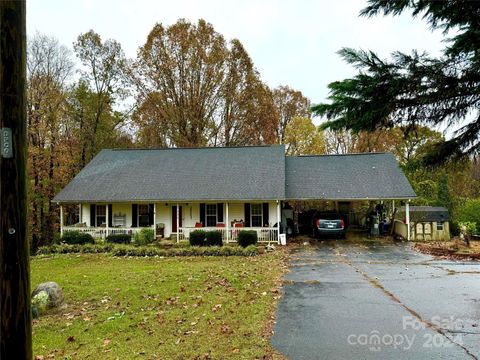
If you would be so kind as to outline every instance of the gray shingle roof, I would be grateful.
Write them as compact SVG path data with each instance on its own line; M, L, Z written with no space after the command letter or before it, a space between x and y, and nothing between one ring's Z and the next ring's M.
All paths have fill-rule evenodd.
M415 194L393 155L386 153L375 153L339 155L284 157L284 145L270 146L214 148L152 149L103 150L52 200L56 202L71 203L82 202L177 201L210 200L255 200L300 199L351 200L360 199L401 199L414 198Z
M373 199L404 199L417 197L392 153L363 153L360 154L286 157L286 199L315 199L338 200Z
M104 202L163 200L263 200L283 199L285 195L285 183L284 146L270 146L219 148L166 149L144 150L139 149L121 150L103 150L52 200L56 202Z
M448 209L444 207L422 206L410 206L410 222L444 222L450 220ZM395 217L397 219L403 220L405 217L405 207L400 207Z

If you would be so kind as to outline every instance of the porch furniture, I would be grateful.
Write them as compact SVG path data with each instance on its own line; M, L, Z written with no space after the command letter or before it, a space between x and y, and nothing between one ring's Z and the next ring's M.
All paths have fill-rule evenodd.
M202 228L203 226L204 225L200 222L196 222L195 224L195 228Z
M164 236L165 224L163 223L158 223L156 226L156 237L158 237L163 238Z

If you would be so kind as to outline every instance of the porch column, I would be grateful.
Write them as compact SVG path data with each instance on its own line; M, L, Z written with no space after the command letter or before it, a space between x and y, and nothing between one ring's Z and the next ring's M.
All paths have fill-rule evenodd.
M156 236L156 203L153 203L153 222L152 226L154 233L155 238Z
M406 215L407 234L407 240L410 241L410 237L411 237L410 233L411 233L410 225L410 221L409 204L410 200L407 200L405 207Z
M105 240L108 235L109 229L109 204L107 204L105 205L106 209L106 225L105 229L106 229L104 236L104 238Z
M229 203L227 202L225 203L226 211L225 209L226 215L225 220L226 224L224 225L226 225L225 230L226 228L226 241L228 244L229 240L229 225L230 227L229 220Z
M180 214L179 213L179 205L177 202L176 207L176 220L177 236L177 242L178 244L180 240L179 237L180 232L179 223L179 218Z
M83 223L83 208L82 204L79 204L79 224Z
M280 201L277 200L277 243L280 244L280 232L281 214Z
M60 231L62 237L63 235L64 218L63 213L63 205L60 205Z

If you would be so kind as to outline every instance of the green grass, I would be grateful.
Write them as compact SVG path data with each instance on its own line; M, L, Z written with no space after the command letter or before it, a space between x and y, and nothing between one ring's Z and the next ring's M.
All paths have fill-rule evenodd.
M254 257L197 257L175 258L116 258L105 254L59 255L33 258L31 263L32 287L43 281L57 281L64 290L65 306L59 310L33 321L33 346L35 355L46 358L51 357L66 359L220 359L228 358L251 359L269 357L273 354L269 343L267 327L278 296L272 289L276 287L283 268L283 251Z

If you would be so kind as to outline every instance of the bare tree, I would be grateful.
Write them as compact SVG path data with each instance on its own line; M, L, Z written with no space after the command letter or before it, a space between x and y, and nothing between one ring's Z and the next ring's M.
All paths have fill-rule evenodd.
M30 220L32 224L32 247L36 248L42 241L47 241L53 237L54 212L50 201L54 194L56 183L57 161L61 150L57 148L64 129L62 125L65 114L65 106L67 86L73 71L73 63L70 52L54 38L43 35L37 33L28 43L27 72L27 114L28 120L27 125L29 148L29 165L28 170L32 181L30 190L31 206Z

